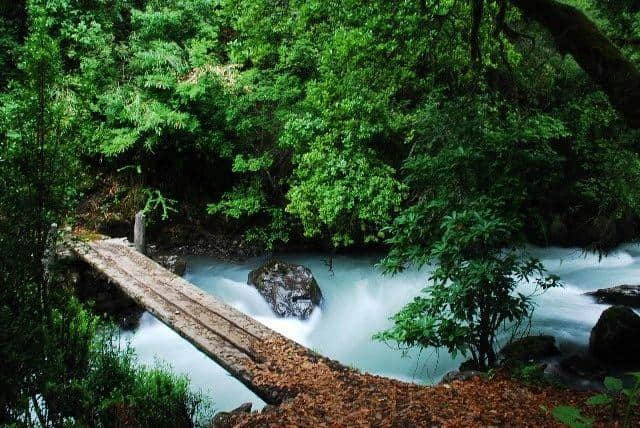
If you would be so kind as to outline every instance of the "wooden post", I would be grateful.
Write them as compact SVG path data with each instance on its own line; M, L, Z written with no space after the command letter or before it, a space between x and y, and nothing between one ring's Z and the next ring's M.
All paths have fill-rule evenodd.
M144 212L140 211L135 215L134 234L134 241L135 249L142 254L146 253L145 228L145 217Z

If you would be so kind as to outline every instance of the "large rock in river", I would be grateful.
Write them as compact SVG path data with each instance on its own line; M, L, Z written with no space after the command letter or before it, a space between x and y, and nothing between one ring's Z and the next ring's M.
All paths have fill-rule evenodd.
M634 366L640 366L640 317L631 308L624 306L614 306L605 310L592 330L589 344L591 353L597 358L607 363Z
M271 306L276 315L283 317L295 317L304 320L310 316L314 308L321 303L322 293L310 270L304 266L286 263L273 259L257 269L250 272L248 276L248 284L253 285Z
M598 299L599 302L620 305L625 305L629 306L640 307L640 285L620 285L614 287L601 289L591 292L585 293L588 295L593 296Z

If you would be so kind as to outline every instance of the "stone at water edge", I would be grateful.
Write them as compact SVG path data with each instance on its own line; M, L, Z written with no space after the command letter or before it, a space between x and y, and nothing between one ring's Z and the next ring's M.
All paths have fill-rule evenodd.
M628 307L619 305L610 307L603 312L591 332L589 347L591 354L602 361L608 363L626 365L634 367L640 367L640 317L633 310Z
M566 372L581 378L596 380L603 380L607 373L607 371L593 356L574 354L566 358L565 358L560 361L560 367Z
M183 276L186 270L186 258L176 255L159 255L153 257L155 261L166 269L179 276Z
M237 408L229 412L219 412L215 414L210 425L211 428L231 428L233 425L231 420L234 415L238 414L247 413L251 413L252 403L248 402L241 405Z
M314 308L322 302L322 293L310 270L304 266L286 263L273 259L260 267L250 272L248 276L248 284L254 286L269 304L276 315L280 317L294 317L304 320L308 319Z
M487 373L475 370L454 370L445 374L439 383L440 384L445 384L450 383L454 381L464 381L478 377L485 379L488 378Z
M503 347L500 354L505 361L520 361L522 362L535 361L550 357L561 354L555 344L555 337L548 335L539 335L537 336L527 336L512 342Z
M601 303L605 303L630 306L635 307L640 307L640 285L620 285L615 287L599 289L595 291L584 293L587 295L593 296Z

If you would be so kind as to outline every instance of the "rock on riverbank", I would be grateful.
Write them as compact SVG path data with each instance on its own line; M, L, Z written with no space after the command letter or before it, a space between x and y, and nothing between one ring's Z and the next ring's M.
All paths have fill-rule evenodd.
M590 338L590 352L597 358L605 362L613 364L633 365L636 366L640 365L640 317L631 309L625 306L614 306L605 310L592 330Z
M621 285L613 287L601 289L591 292L585 294L595 297L599 302L619 305L623 305L636 307L640 307L640 285Z
M166 269L179 276L183 276L186 270L186 258L176 255L158 255L153 257L153 259Z

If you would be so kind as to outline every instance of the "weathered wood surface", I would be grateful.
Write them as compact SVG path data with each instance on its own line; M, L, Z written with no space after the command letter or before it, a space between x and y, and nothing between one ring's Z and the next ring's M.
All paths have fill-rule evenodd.
M276 386L257 384L253 380L256 375L270 367L268 359L277 357L257 353L254 349L255 344L282 336L165 269L152 260L139 253L125 238L84 242L67 240L67 244L78 257L119 287L125 293L215 361L254 392L267 403L276 404L283 399ZM291 341L293 347L301 346Z
M135 215L134 226L134 246L137 251L143 254L146 254L146 248L145 225L145 214L141 211Z

